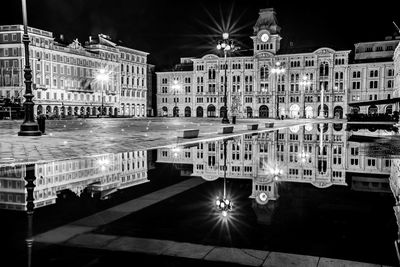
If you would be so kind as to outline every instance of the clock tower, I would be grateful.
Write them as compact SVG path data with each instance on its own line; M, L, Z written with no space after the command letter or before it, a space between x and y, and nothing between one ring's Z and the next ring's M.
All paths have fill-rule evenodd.
M254 36L251 37L253 41L254 50L254 54L258 54L260 52L269 52L275 55L279 51L281 38L280 33L281 28L277 24L276 13L273 8L268 8L266 9L261 9L259 13L259 17L254 27L253 26L254 32Z

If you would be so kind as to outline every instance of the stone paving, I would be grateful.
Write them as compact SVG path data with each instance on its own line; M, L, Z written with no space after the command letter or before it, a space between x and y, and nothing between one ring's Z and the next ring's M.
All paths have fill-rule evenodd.
M119 205L82 219L38 235L34 237L35 242L43 244L49 244L117 252L142 253L150 255L179 257L211 262L221 262L233 264L238 264L246 266L261 266L265 267L284 266L325 267L353 266L380 267L384 265L358 262L314 256L283 253L241 248L237 248L213 246L167 240L98 234L92 232L98 227L116 220L122 217L157 203L165 199L195 187L205 182L204 180L197 178L192 178L182 182Z
M46 135L39 137L17 137L21 121L0 121L0 166L5 164L32 163L81 157L109 153L117 153L127 151L153 149L170 145L183 144L213 138L224 138L250 132L256 132L270 130L316 122L332 122L332 120L272 120L264 119L238 120L233 134L221 135L216 133L222 125L218 119L174 118L114 119L102 118L104 119L82 119L67 121L46 121ZM109 209L38 235L35 237L35 241L44 244L56 244L62 246L137 253L145 253L151 255L160 255L194 259L210 262L221 262L251 266L383 266L380 265L319 257L239 248L219 247L173 241L97 234L92 233L98 226L104 225L203 183L205 181L194 178L116 206ZM176 130L193 128L200 129L199 138L188 141L176 138ZM260 123L258 131L248 131L246 125L250 123ZM267 129L263 127L265 122L275 122L274 129Z
M53 160L90 156L108 153L117 153L138 150L146 150L179 143L192 142L218 136L222 138L222 135L217 134L218 130L222 125L220 119L176 118L115 119L107 118L100 119L52 120L46 121L46 135L38 137L21 137L17 135L21 121L0 121L0 165L24 163L35 163ZM275 122L275 129L279 128L303 124L316 121L308 120L295 120L247 119L245 120L238 120L234 130L235 135L248 132L245 124L254 123L259 123L259 130L267 130L263 127L265 122ZM177 138L177 130L188 129L200 129L199 138L188 141ZM232 136L228 134L223 137Z

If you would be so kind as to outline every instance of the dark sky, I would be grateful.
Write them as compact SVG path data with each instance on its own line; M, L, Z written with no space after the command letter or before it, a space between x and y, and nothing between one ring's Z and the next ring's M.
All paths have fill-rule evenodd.
M122 40L127 46L149 52L149 62L158 65L166 65L178 62L180 56L199 56L211 51L218 39L207 36L214 32L204 25L214 25L208 13L219 22L223 16L226 21L232 8L232 21L239 19L236 28L243 27L233 38L241 42L244 49L251 44L249 37L252 33L252 27L257 19L259 8L272 7L276 8L279 25L283 28L281 34L284 40L294 42L295 46L329 46L333 48L343 48L352 49L355 42L380 40L395 32L394 21L400 26L400 12L398 8L398 0L376 1L363 1L345 0L327 1L241 0L232 1L216 0L183 1L171 0L56 0L28 0L28 21L31 26L51 31L57 34L63 33L69 39L78 37L82 43L91 35L101 32L109 35L116 40ZM20 0L9 0L2 4L2 13L0 17L0 24L22 24L21 5Z

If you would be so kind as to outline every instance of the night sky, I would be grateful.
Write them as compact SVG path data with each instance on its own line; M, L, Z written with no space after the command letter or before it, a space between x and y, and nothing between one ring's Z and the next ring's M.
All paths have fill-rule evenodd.
M200 56L212 51L217 41L216 32L205 25L215 26L212 21L212 17L220 23L222 17L226 20L232 12L232 22L238 20L236 27L242 29L232 36L240 42L242 49L249 49L251 44L250 36L260 8L272 7L276 9L279 24L282 28L281 36L284 42L292 41L296 47L311 47L329 46L333 48L341 48L352 49L355 42L381 40L386 36L395 33L394 20L400 27L400 11L396 6L397 0L381 1L360 1L346 0L326 1L240 0L234 1L212 0L187 1L165 0L153 1L147 0L28 0L28 22L30 26L52 31L57 35L62 34L68 39L78 38L82 43L90 36L100 32L109 35L115 40L121 40L126 46L145 51L150 53L149 62L158 66L165 66L177 63L182 56ZM4 1L0 18L0 24L22 24L21 5L20 0Z

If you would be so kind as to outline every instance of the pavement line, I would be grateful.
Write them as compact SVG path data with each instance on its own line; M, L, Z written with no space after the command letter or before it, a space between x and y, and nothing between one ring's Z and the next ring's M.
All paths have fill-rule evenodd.
M381 267L382 265L369 263L327 258L314 256L258 250L252 249L238 248L214 246L166 240L108 235L88 233L74 237L62 244L69 247L77 247L101 250L134 253L143 253L152 255L177 257L216 262L221 262L251 266L263 266L267 267L278 266L304 266L308 267L339 266L352 266Z
M77 235L87 232L92 231L98 227L112 222L133 213L150 206L202 184L206 182L206 181L200 178L191 178L181 182L140 197L99 212L65 225L40 234L34 237L34 241L45 243L61 243Z

